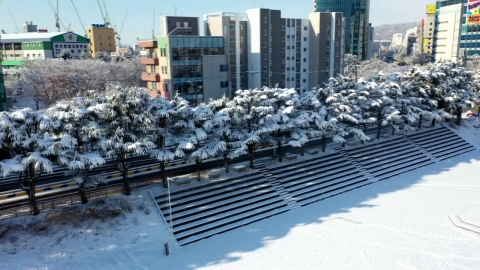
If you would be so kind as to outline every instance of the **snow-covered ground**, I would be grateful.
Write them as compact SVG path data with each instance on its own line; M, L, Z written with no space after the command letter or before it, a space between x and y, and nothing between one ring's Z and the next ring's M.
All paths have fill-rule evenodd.
M15 223L24 225L43 218L48 213L43 213L38 217L26 217L0 221L0 269L331 269L480 269L480 199L480 149L460 156L447 160L301 208L183 247L175 245L147 190L138 191L128 198L133 208L132 213L102 221L84 223L78 227L59 225L56 230L31 236L33 228L26 231L15 231L2 236L2 231L8 224ZM453 129L478 148L480 140L478 130L470 129ZM449 217L458 216L464 221L479 227L471 226L477 233L454 226ZM168 241L171 248L170 256L164 255L164 244ZM147 215L138 205L144 205L151 211Z

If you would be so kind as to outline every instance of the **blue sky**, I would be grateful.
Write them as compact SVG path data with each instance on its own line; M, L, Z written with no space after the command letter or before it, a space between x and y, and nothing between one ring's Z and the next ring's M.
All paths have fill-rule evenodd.
M129 9L121 37L123 44L133 44L137 38L150 38L153 25L153 7L156 7L156 17L155 25L156 35L160 35L160 14L174 15L176 5L178 15L203 17L204 14L223 11L236 12L243 12L247 9L253 8L255 2L256 7L262 7L282 10L282 17L308 18L308 13L312 12L313 6L313 0L259 0L255 1L251 0L105 0L112 21L120 28L125 12ZM32 21L41 28L46 28L51 32L55 31L55 22L54 15L46 0L4 0L0 0L0 28L11 34L16 29L8 11L10 9L19 28L27 21ZM371 0L370 22L375 26L380 24L418 21L423 18L426 10L426 4L435 3L435 0ZM103 22L96 0L74 0L85 25ZM82 35L83 32L70 0L59 0L60 18L67 26L71 23L71 30ZM54 5L57 0L50 0Z

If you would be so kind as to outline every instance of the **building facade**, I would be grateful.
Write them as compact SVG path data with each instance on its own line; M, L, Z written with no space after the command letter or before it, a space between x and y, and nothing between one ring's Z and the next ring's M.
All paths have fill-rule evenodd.
M435 14L427 14L426 18L424 19L423 28L423 52L425 53L432 54L433 52L433 42L435 30Z
M309 71L310 21L306 19L282 18L280 10L273 10L261 8L247 10L248 26L248 58L249 70L247 71L249 88L272 87L276 86L295 89L299 92L303 92L309 89Z
M366 60L368 52L368 43L369 21L370 0L314 0L314 12L341 12L346 19L346 33L345 37L346 41L346 52L357 55L360 60Z
M161 20L162 28L161 26L162 32L162 36L179 35L199 36L200 34L199 26L200 26L198 17L176 16L163 16Z
M321 86L331 77L333 77L343 72L343 60L345 44L344 45L345 25L344 26L345 21L342 13L323 13L318 12L314 13L310 13L309 17L311 26L309 33L310 47L315 49L310 50L309 59L309 83L310 87Z
M224 36L226 44L225 51L229 57L229 66L230 86L233 92L240 89L244 89L248 87L248 73L249 69L248 58L248 36L247 32L248 24L248 20L245 13L240 13L223 12L219 13L208 14L204 16L204 27L206 36Z
M62 50L68 50L71 54L73 58L78 58L83 54L88 54L89 39L72 32L54 32L50 33L33 33L11 34L2 34L0 37L0 53L3 55L2 68L15 68L21 65L24 60L31 60L51 58L58 58Z
M460 3L453 4L459 1L437 1L437 8L435 21L433 55L435 60L441 60L439 59L457 61L462 57L460 50L461 44L460 44L462 28L463 6L460 0Z
M374 56L374 27L369 24L369 29L368 46L367 55L367 59L372 59Z
M117 48L116 47L115 30L112 28L108 28L104 26L106 25L100 24L91 24L87 29L87 38L90 39L89 49L89 53L93 58L99 51L110 52L116 52Z
M168 36L164 37L159 37L155 40L145 41L141 41L139 45L146 49L147 57L141 59L141 62L146 65L146 73L142 75L143 80L147 81L147 86L151 91L152 97L161 96L169 100L175 97L176 94L194 104L195 104L229 95L228 57L225 53L225 40L223 37L189 36Z

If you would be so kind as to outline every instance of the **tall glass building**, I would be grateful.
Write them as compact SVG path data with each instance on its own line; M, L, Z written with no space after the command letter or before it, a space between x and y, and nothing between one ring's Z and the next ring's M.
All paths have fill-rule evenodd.
M314 12L342 12L344 17L346 18L345 40L347 52L358 56L359 60L366 60L368 56L369 17L370 0L314 0Z

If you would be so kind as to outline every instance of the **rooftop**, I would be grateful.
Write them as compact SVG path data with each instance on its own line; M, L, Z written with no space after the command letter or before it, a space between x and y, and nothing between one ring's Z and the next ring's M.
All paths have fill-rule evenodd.
M67 33L68 32L32 32L28 33L8 34L1 34L0 37L0 41L20 42L31 41L50 41L51 38L60 35Z

